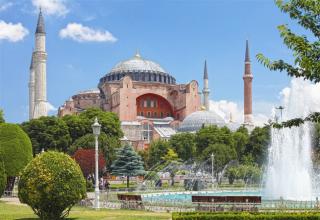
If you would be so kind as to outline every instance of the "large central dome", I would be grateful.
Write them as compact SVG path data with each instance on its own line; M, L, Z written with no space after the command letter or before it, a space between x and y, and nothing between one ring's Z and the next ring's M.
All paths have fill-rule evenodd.
M112 81L117 81L128 75L132 78L133 81L152 82L162 83L169 84L175 84L175 78L166 72L158 63L148 60L142 58L139 53L136 53L134 57L130 59L121 62L112 68L110 72L100 79L100 83Z

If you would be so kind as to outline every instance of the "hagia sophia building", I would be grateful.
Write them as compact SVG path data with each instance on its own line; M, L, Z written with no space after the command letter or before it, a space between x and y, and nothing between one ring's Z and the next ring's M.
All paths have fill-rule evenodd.
M121 127L124 133L123 140L129 141L137 149L146 149L152 140L161 139L167 139L178 132L195 132L204 126L209 125L226 126L235 131L241 124L236 123L231 120L226 121L214 111L210 111L209 106L209 76L206 62L204 63L203 86L202 91L196 79L184 84L178 84L174 76L168 72L157 63L146 59L137 52L132 58L118 63L105 75L100 78L97 88L80 92L74 95L61 106L58 111L58 116L61 117L65 115L77 114L89 108L94 107L107 111L113 112L117 114L121 122ZM47 110L42 104L47 102L46 97L46 62L45 39L45 29L43 17L40 10L35 36L35 49L33 53L30 69L29 94L29 105L30 119L47 115ZM248 40L246 43L244 81L244 120L243 124L249 127L253 127L252 106L252 79L251 66L250 62Z

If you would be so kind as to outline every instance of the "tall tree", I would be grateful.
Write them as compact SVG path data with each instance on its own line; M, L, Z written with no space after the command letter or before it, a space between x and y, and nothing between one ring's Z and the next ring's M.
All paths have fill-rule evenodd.
M214 170L217 180L219 180L219 173L221 173L224 169L227 164L232 161L236 159L236 153L235 149L221 143L217 143L215 144L211 144L204 150L202 155L201 158L202 161L207 161L207 165L211 165L211 160L210 155L213 154L214 156Z
M255 127L253 130L250 135L248 144L246 146L245 154L248 155L252 155L255 163L256 163L260 166L265 162L267 155L268 146L270 141L270 129L269 125L264 127Z
M115 160L116 156L116 149L120 147L121 145L120 140L117 138L108 136L103 132L102 131L98 138L99 148L100 149L101 149L103 154L106 159L106 162L107 170L110 171L111 165L114 160ZM75 140L70 149L69 153L72 155L76 150L81 149L94 149L95 147L95 139L94 135L90 133L83 136Z
M82 171L84 176L87 178L90 174L94 175L95 171L95 150L93 149L78 149L73 156L73 157L75 160L79 165ZM105 171L105 167L106 163L104 156L102 152L99 152L98 157L98 163L99 173L101 173Z
M111 167L112 171L112 174L118 176L126 176L127 178L127 188L129 188L129 185L130 177L142 175L146 174L143 166L143 162L141 158L134 150L131 146L128 144L118 150L117 154L117 158L113 163Z
M237 131L233 133L233 137L235 144L235 148L237 152L237 155L238 161L241 161L242 158L245 154L246 145L248 144L249 138L249 134L247 129L243 126L241 126Z
M2 109L0 109L0 124L3 123L5 123L4 114Z
M181 160L179 158L177 154L173 149L169 148L166 154L166 155L161 158L165 163L160 167L159 171L165 172L169 172L171 179L171 186L174 186L174 178L176 174L179 170L179 165L181 164Z
M291 64L281 59L276 61L272 61L264 56L263 54L258 54L257 59L269 69L275 71L285 71L289 76L296 77L301 77L316 83L320 81L320 64L319 60L320 54L320 21L319 17L320 11L320 0L291 0L287 1L283 0L275 0L276 4L281 10L289 15L291 19L295 20L304 28L309 32L310 36L309 39L307 36L295 34L287 25L283 25L277 26L285 45L293 51L294 62ZM305 121L320 122L320 112L310 113L309 117L303 118L291 119L291 120L278 124L274 124L275 127L286 127L297 126Z
M195 135L192 133L179 133L170 137L169 143L170 147L178 154L179 158L180 158L185 161L192 159L195 157L196 146L195 139Z
M216 126L208 126L199 130L196 134L196 139L195 137L197 148L197 154L198 158L202 158L203 156L203 151L209 146L215 144L223 144L229 147L234 149L234 147L235 143L233 138L232 133L227 127L220 128ZM204 155L207 156L209 155Z
M27 133L31 140L34 154L41 153L42 149L46 150L49 149L56 150L64 152L67 152L69 147L71 143L71 138L69 132L68 127L64 121L60 118L53 116L46 117L41 117L37 119L33 119L27 122L22 122L21 126L26 133Z
M19 174L24 168L32 159L32 149L31 142L28 136L18 125L4 123L0 125L0 161L4 163L4 168L7 175L7 190L11 191L13 188L15 177L19 175Z
M92 130L91 125L93 124L95 117L97 117L101 126L101 131L105 133L107 135L112 137L119 138L123 137L123 133L120 127L121 123L118 117L115 113L111 112L106 112L100 109L96 108L90 108L80 114L80 118L84 120L86 125L86 133L92 133Z
M88 120L82 118L77 115L65 115L67 116L63 116L62 119L66 124L68 126L68 130L73 143L74 141L88 133L92 133L92 132L88 126Z
M168 142L166 141L160 140L156 140L151 143L148 149L147 166L150 169L156 169L157 166L161 166L162 161L163 162L161 158L166 155L170 147Z

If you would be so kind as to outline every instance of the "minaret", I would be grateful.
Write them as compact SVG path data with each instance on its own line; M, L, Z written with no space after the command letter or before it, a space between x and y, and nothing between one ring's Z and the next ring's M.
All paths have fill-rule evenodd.
M248 39L246 42L245 62L245 69L243 77L244 83L244 124L251 125L253 124L252 107L252 84L253 76L251 72L251 64L249 52L249 48Z
M38 118L42 116L47 116L47 105L46 82L46 65L47 55L45 46L46 36L45 31L44 20L42 15L41 8L40 10L35 35L35 49L33 53L34 66L35 74L35 105L33 114L33 118Z
M207 66L206 61L205 59L204 71L203 92L202 90L203 94L203 104L206 109L206 111L207 111L211 110L209 108L209 92L210 94L209 85L208 79Z
M31 62L29 70L29 85L28 83L29 91L29 119L32 119L33 117L34 108L35 100L35 74L33 61L33 57L32 55Z

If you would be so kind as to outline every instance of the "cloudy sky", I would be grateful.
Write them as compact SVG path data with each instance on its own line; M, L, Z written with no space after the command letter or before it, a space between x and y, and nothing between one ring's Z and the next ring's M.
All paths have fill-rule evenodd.
M0 0L0 108L4 109L6 120L10 122L21 122L28 119L28 86L29 68L34 40L34 35L39 6L44 11L47 36L47 51L48 55L47 70L48 100L51 104L51 114L55 114L57 109L68 98L79 91L96 87L99 79L120 61L132 57L138 48L142 57L156 61L176 78L179 83L186 83L193 79L198 80L202 88L203 61L207 59L210 83L212 106L227 117L232 113L238 121L242 121L243 91L243 81L245 40L249 39L253 76L253 108L255 116L260 123L270 117L272 107L278 105L281 91L289 85L290 80L285 73L270 72L257 62L255 55L260 52L271 58L281 58L291 60L291 53L283 44L276 27L281 24L289 24L295 32L302 33L301 29L275 6L273 0L190 0L186 1L174 0L155 1L145 0L28 0L16 1Z

